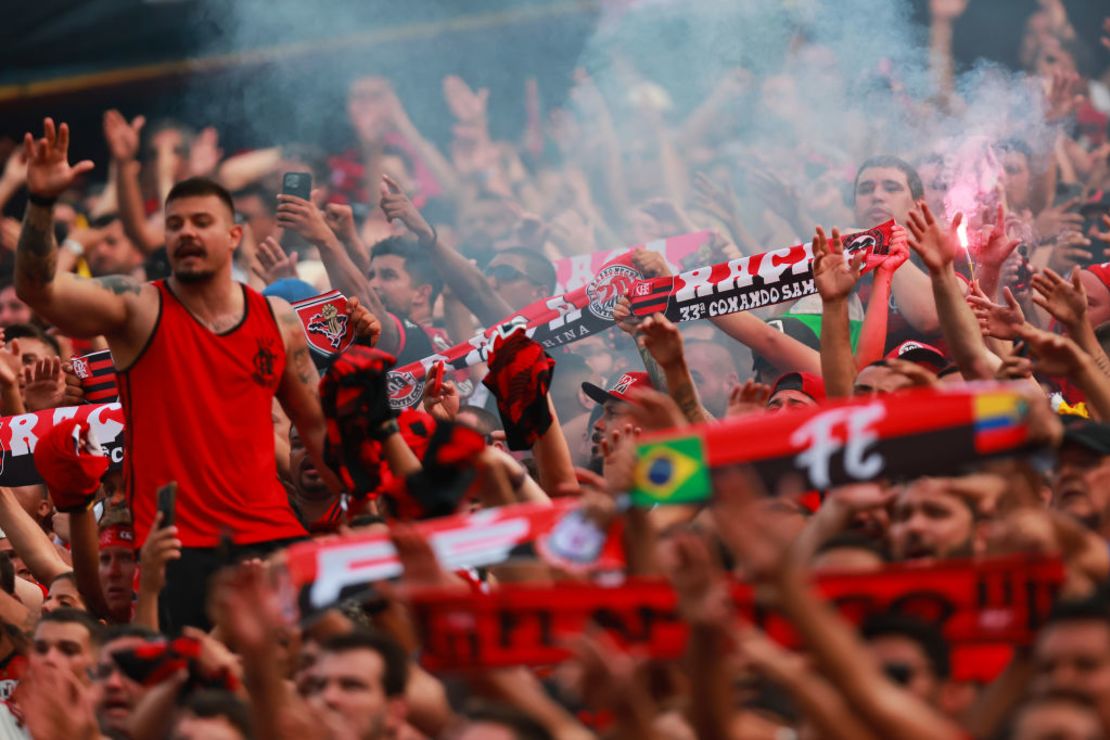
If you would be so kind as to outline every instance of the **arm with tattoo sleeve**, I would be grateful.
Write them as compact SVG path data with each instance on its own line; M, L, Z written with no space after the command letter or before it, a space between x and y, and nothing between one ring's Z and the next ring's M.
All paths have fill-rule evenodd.
M281 299L270 297L270 301L282 333L286 349L286 364L277 395L279 402L297 430L313 463L333 493L342 492L342 486L334 472L324 462L324 444L326 433L326 421L318 394L319 376L311 357L301 322L288 303Z

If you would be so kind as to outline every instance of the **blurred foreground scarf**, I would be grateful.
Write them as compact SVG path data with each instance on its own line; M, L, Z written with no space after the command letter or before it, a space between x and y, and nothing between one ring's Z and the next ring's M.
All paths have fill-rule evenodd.
M515 330L506 337L496 337L489 361L489 372L482 382L496 397L498 411L505 430L509 450L529 450L549 428L553 420L547 397L555 364L554 360L544 352L540 345L528 337L523 330Z

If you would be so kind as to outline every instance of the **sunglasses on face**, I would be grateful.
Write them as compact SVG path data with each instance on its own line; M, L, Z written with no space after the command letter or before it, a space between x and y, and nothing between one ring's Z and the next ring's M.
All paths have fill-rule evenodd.
M536 284L534 280L524 273L508 264L498 264L487 268L487 274L501 283L524 280L533 284Z

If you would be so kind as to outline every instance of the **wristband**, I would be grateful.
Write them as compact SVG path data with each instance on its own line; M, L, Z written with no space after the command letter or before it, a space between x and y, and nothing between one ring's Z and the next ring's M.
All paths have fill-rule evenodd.
M29 202L37 206L45 208L52 208L56 203L58 199L57 196L42 196L28 192L28 198Z
M382 441L395 434L399 434L399 426L396 419L389 419L381 424L369 434L372 438L378 441Z
M77 256L84 256L84 246L79 242L71 238L67 238L61 243L61 248L66 250Z

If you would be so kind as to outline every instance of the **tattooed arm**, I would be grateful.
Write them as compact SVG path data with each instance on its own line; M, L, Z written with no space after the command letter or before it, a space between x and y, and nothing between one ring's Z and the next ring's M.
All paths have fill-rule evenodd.
M92 162L85 161L72 166L68 163L69 130L65 123L56 128L51 118L44 119L44 136L36 141L29 132L24 137L24 152L28 161L27 180L29 199L17 248L15 278L16 293L40 316L58 327L63 334L83 337L118 334L126 328L143 289L135 280L116 276L97 281L85 280L67 273L56 275L57 247L53 230L53 202L82 174L92 169Z
M334 472L329 469L324 461L324 444L326 432L326 421L318 395L319 375L313 362L301 322L289 304L281 298L270 297L269 300L283 337L286 354L285 368L277 393L278 400L298 432L312 461L333 493L342 492L342 486Z
M656 314L643 319L637 330L643 340L643 345L662 371L667 392L680 408L684 417L693 424L713 421L713 417L702 405L685 359L681 336L676 326L661 314Z

